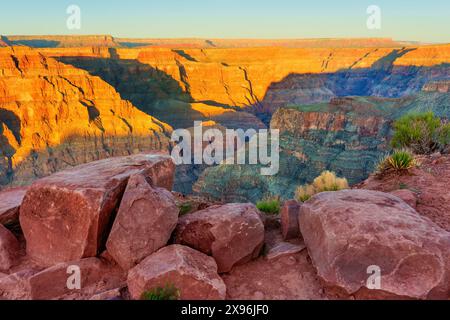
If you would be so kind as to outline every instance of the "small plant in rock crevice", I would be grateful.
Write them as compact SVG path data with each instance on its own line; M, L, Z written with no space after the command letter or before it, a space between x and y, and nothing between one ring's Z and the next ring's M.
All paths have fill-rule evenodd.
M141 300L178 300L180 296L180 291L173 284L169 284L163 287L158 287L150 290L143 293L141 297Z
M179 216L182 216L187 214L193 209L193 205L189 202L185 203L183 203L178 206L180 211L179 214Z
M279 213L281 209L281 200L278 198L269 198L258 202L256 206L260 211L265 213L267 214L274 215L279 214Z

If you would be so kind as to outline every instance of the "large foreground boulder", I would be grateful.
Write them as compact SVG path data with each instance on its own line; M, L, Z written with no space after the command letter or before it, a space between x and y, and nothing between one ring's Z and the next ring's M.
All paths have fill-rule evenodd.
M177 245L171 245L162 249L146 258L129 272L128 277L128 287L132 299L141 299L144 293L154 291L160 288L172 287L178 290L179 299L184 300L221 300L225 299L226 289L224 282L217 274L217 265L214 259L202 253L188 247Z
M125 192L116 218L106 245L108 252L123 269L127 270L133 267L143 259L167 244L170 237L177 224L179 211L172 193L162 188L153 188L145 176L140 173L131 177L129 181Z
M19 219L19 209L24 197L27 190L26 186L21 188L13 188L5 190L0 192L0 225L13 225L18 223Z
M113 265L101 259L95 258L88 258L78 261L61 263L43 270L39 270L32 268L26 268L3 278L0 278L0 299L17 300L39 300L62 299L76 299L85 300L98 293L113 289L124 285L126 281L126 276L123 272L117 265Z
M417 207L417 196L413 191L406 189L402 189L400 190L396 190L389 193L401 199L406 203L412 207L414 209L418 208Z
M302 205L300 210L299 225L310 255L319 275L331 291L341 296L352 295L359 299L370 298L376 299L387 298L444 299L449 298L450 254L450 234L427 218L421 216L412 208L400 199L392 195L374 191L360 190L346 190L347 191L321 193Z
M9 270L17 261L19 251L20 247L19 243L15 236L7 229L2 225L0 223L0 272Z
M20 211L20 221L27 243L27 252L31 258L43 265L52 265L56 263L77 260L82 258L96 256L106 241L107 232L112 223L111 219L116 211L130 176L140 173L149 178L153 186L171 189L173 183L174 167L172 159L168 156L157 154L146 155L141 154L133 156L112 158L81 165L37 181L30 187L23 201Z
M236 265L245 263L259 256L261 250L264 242L264 225L261 219L257 208L252 204L228 204L221 206L213 206L201 211L181 217L178 224L175 236L175 242L181 244L189 246L213 257L217 262L219 273L229 272Z

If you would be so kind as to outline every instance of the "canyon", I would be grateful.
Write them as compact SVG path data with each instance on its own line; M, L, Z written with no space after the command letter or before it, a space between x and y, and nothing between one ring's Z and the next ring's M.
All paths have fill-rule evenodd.
M84 36L1 36L0 41L0 299L136 300L149 299L174 285L171 298L183 300L408 299L448 300L450 269L450 198L446 190L450 176L450 155L438 153L416 157L419 165L405 172L373 173L378 160L389 153L394 121L409 113L431 111L445 121L450 120L450 46L395 41L386 39L234 40L208 39L125 39L102 35ZM192 134L194 121L202 121L206 129L279 129L280 156L278 175L261 176L261 165L176 165L170 154L176 147L171 134L182 127ZM292 200L296 186L310 182L325 170L334 171L338 176L347 178L351 186L346 190L320 193L303 202ZM266 214L255 203L270 196L279 198L280 213ZM374 265L380 269L380 287L371 287L367 280ZM74 291L67 281L78 274L82 287ZM193 140L194 147L205 148L214 142Z
M155 150L170 151L172 147L169 138L173 129L193 127L193 121L203 121L227 128L274 128L282 131L280 175L268 181L254 173L257 168L231 166L179 168L174 189L186 193L194 191L213 197L255 201L267 195L282 193L289 197L296 185L309 181L322 169L331 169L357 183L368 177L378 158L386 153L391 121L407 112L431 109L441 116L449 117L448 89L450 53L450 45L426 45L381 39L350 39L247 41L191 39L155 41L151 39L122 39L109 36L56 37L3 36L0 51L0 110L1 132L0 185L26 185L35 179L75 165L112 156Z

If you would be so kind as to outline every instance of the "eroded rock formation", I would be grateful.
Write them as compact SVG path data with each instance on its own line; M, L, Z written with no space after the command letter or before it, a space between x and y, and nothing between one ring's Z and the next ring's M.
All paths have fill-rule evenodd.
M104 246L106 242L106 236L111 226L130 177L136 174L141 174L150 180L153 186L171 190L173 185L174 165L170 157L161 155L136 155L96 161L63 171L37 181L29 188L20 209L20 222L27 244L27 254L42 265L47 265L96 256Z
M328 170L336 172L339 176L346 177L351 184L359 183L368 177L374 170L377 163L390 149L389 143L392 133L392 123L401 116L413 112L426 112L431 111L438 116L450 119L450 93L422 91L414 95L402 98L354 97L333 98L329 103L287 107L278 109L272 117L271 128L280 130L280 172L274 177L264 177L259 174L259 167L250 165L224 165L206 169L193 187L196 192L218 199L224 199L228 201L249 201L256 202L266 197L281 195L285 199L293 198L296 187L305 183L309 183L323 171Z
M169 145L167 135L171 130L170 126L138 110L129 102L122 99L115 89L99 78L90 75L86 72L58 62L54 59L46 57L38 51L26 48L0 48L0 184L12 183L21 184L28 183L37 177L41 177L71 166L112 156L128 155L142 151L157 150L167 150Z
M221 300L225 299L226 289L222 279L217 275L217 265L214 259L200 252L185 246L177 245L172 245L162 249L147 258L131 270L128 275L128 286L132 299L141 299L143 294L155 288L167 288L168 281L179 290L179 299L184 300Z
M450 291L448 282L450 262L448 247L450 243L450 234L427 218L423 217L397 197L376 191L360 190L347 190L336 192L326 192L315 196L301 207L299 217L299 225L313 263L324 282L335 294L347 296L353 295L360 299L410 298L415 299L446 299ZM370 282L368 274L372 274L374 269L378 271L379 282Z
M219 273L229 272L234 266L245 263L259 256L264 240L264 225L255 206L251 204L228 204L221 206L213 206L203 210L181 217L175 235L175 242L184 245L189 246L213 257L217 261Z
M106 245L108 252L123 269L127 270L133 267L143 259L167 244L177 224L180 209L176 205L173 195L168 190L154 186L151 178L143 174L137 174L130 178L125 191L116 217L111 231L108 238Z

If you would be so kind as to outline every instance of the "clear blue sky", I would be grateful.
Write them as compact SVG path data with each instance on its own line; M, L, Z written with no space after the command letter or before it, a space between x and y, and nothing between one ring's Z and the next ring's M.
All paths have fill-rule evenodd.
M275 0L130 0L126 1L116 0L12 0L3 2L0 6L0 34L109 34L119 37L139 37L168 38L190 37L213 38L310 38L333 37L391 37L397 40L412 40L434 42L450 42L450 0ZM66 8L72 3L81 7L82 29L75 32L66 28ZM366 8L374 3L382 9L382 30L369 30L366 26L367 15Z

